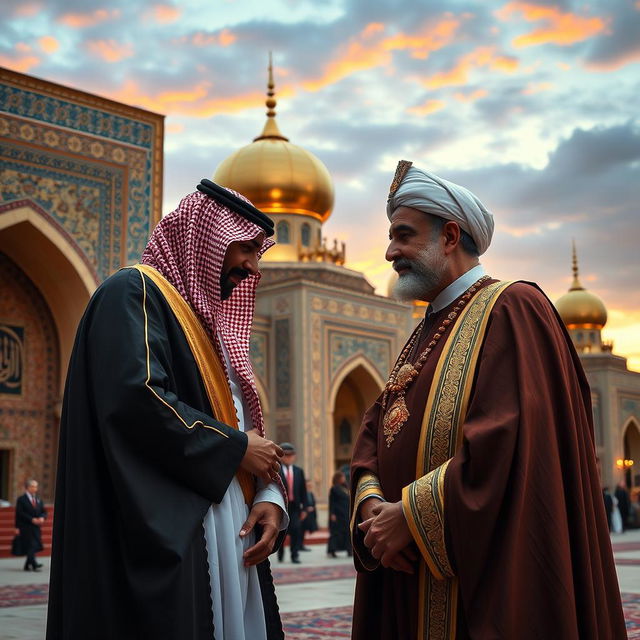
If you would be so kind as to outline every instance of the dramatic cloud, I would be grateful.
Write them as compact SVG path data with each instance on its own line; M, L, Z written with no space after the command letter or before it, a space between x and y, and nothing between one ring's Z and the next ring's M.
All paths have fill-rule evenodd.
M323 230L330 244L336 238L347 243L347 267L361 270L383 295L392 271L384 260L388 223L384 212L388 188L397 161L403 157L473 190L496 215L496 236L482 263L497 277L537 280L553 299L566 292L571 280L571 238L576 240L583 283L603 298L610 312L606 333L640 367L640 339L631 337L640 325L639 265L640 137L637 110L640 55L640 6L637 0L594 0L588 4L567 0L536 0L489 3L478 0L316 0L265 0L259 3L197 0L112 0L101 5L83 0L52 0L45 2L0 3L0 64L166 115L164 212L168 211L205 176L211 177L220 162L258 135L264 126L268 52L273 51L278 123L283 133L324 162L335 182L335 210Z
M511 20L516 16L520 15L528 22L543 23L539 27L528 33L517 36L513 41L514 47L526 47L535 45L550 44L565 46L588 39L603 31L606 26L606 21L599 17L580 16L572 13L562 11L556 7L544 6L525 2L516 1L510 2L495 13L501 20Z
M126 58L133 56L134 52L134 48L132 44L126 43L127 44L120 43L112 39L106 40L87 41L87 50L94 55L109 63L118 62Z
M58 20L61 24L74 29L81 29L91 27L100 23L118 18L121 15L119 10L98 9L87 13L66 13L60 16Z

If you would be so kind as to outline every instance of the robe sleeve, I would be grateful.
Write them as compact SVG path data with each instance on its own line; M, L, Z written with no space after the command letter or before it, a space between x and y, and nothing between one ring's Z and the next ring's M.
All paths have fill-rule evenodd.
M403 489L403 510L413 536L431 572L437 579L464 574L464 586L481 582L489 566L495 569L492 553L507 528L522 528L532 540L535 527L546 526L551 500L545 501L548 492L540 489L546 486L562 486L561 451L563 438L575 449L579 445L584 456L594 457L588 403L581 388L583 375L577 368L567 337L550 303L540 291L530 285L519 283L511 287L494 309L483 344L469 407L464 423L462 446L452 458ZM528 530L525 523L536 511L540 519Z
M384 500L384 496L380 482L377 475L377 440L380 411L380 398L379 398L365 414L354 450L351 469L351 520L350 524L352 543L356 568L360 570L373 571L379 566L379 561L372 556L364 543L364 535L357 526L360 522L359 511L360 506L366 499L374 497Z
M138 460L213 502L221 501L246 451L247 435L184 403L176 394L172 382L172 348L167 333L166 314L171 313L158 291L136 270L125 270L98 291L85 320L87 327L85 335L89 364L90 387L95 404L94 408L106 455L116 478L128 478L127 462Z

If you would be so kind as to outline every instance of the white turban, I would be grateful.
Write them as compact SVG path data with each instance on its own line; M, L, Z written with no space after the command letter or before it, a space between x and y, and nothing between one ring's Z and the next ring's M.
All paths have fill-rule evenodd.
M494 228L493 216L476 196L467 189L411 165L394 194L390 194L387 206L387 214L389 219L398 207L405 206L455 222L472 237L480 255L486 251L490 244Z

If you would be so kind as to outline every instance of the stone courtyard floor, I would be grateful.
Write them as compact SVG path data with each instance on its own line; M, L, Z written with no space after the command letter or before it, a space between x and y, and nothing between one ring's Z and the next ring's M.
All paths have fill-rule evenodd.
M273 562L274 578L287 640L326 640L330 638L349 638L355 572L351 560L341 553L338 559L328 559L324 545L311 545L311 551L300 553L302 564L292 565L286 555L284 563ZM22 571L22 558L0 558L0 640L43 640L45 627L49 558L43 557L43 571L36 573ZM612 536L617 569L630 640L640 640L640 529Z

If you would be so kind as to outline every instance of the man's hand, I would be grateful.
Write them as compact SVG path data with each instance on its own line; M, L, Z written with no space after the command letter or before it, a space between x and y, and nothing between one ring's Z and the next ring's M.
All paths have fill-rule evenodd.
M360 520L363 521L368 520L375 516L373 510L375 506L383 503L384 501L379 498L375 497L369 497L360 504L359 511Z
M282 516L282 511L280 507L273 503L267 502L261 502L254 505L251 510L247 519L243 525L239 533L240 537L244 537L250 533L256 524L262 525L262 536L255 544L244 552L243 556L244 564L246 567L258 564L266 559L273 549L277 537Z
M385 567L408 573L413 573L417 556L414 550L409 546L413 540L404 515L401 502L389 503L379 501L367 510L373 515L357 526L366 534L364 542L373 557L380 560L381 564ZM372 498L362 504L362 512L365 516L364 508L367 502L373 502Z
M254 428L246 432L248 439L247 449L240 465L241 468L258 477L268 484L272 481L276 481L280 467L279 459L283 456L283 450L277 445L271 441L260 436Z

